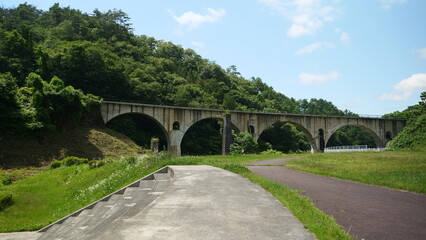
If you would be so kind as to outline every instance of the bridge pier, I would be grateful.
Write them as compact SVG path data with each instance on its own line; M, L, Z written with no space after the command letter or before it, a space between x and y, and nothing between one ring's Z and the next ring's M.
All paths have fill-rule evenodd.
M225 114L223 118L223 122L222 141L222 155L229 155L230 153L230 146L232 143L232 127L231 114Z
M180 130L172 130L166 134L170 135L169 136L170 141L168 144L168 151L174 155L175 156L181 156L181 145L180 147L184 134L184 132Z

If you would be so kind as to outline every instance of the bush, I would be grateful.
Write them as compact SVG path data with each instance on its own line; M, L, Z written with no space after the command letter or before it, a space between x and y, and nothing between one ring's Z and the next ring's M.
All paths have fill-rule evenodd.
M230 150L231 154L249 154L258 153L259 149L258 143L256 141L250 133L246 132L241 132L237 134L233 133L233 142L230 147Z
M0 211L4 210L5 209L9 206L12 205L12 194L5 192L0 192Z
M88 159L75 157L73 156L69 157L68 157L62 160L65 167L66 166L70 166L83 164L87 164L89 162Z
M97 160L92 160L88 162L88 164L90 168L91 169L95 168L100 167L106 164L106 162L105 161Z
M8 174L4 173L3 173L1 174L0 175L0 183L4 185L8 185L12 183L12 176Z
M283 154L283 152L277 150L271 149L267 149L269 150L263 151L262 150L261 154Z
M61 166L62 165L62 161L60 161L56 160L52 162L50 167L51 169L55 169Z

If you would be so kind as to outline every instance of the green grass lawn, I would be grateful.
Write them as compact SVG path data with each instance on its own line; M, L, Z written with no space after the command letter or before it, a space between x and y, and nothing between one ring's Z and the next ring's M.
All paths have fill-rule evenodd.
M293 157L289 155L273 154L268 155L221 156L185 157L176 158L164 157L147 157L142 160L124 159L112 161L101 167L92 169L87 165L82 165L52 169L48 169L36 175L20 180L9 185L0 187L0 191L5 191L13 194L13 205L0 213L0 232L23 231L36 230L51 223L96 200L166 165L210 165L223 168L241 175L258 184L268 191L280 201L312 232L320 239L352 239L340 226L336 224L334 219L317 209L308 198L301 196L299 192L275 182L256 175L243 166L246 163L259 160Z
M374 185L421 193L426 193L426 152L407 152L386 151L382 152L365 152L343 153L331 153L304 155L304 158L292 160L286 163L287 167L292 169L343 179Z

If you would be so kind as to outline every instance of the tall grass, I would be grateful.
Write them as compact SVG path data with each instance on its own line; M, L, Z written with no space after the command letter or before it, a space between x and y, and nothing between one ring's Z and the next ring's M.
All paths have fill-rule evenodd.
M379 186L385 186L391 188L421 193L426 193L426 152L406 152L387 151L383 152L334 153L306 155L304 158L291 160L285 165L292 169L343 179Z

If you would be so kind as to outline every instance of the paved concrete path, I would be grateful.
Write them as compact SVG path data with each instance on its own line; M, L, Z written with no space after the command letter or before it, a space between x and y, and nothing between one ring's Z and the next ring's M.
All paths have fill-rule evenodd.
M99 236L99 239L226 239L314 239L313 235L309 233L296 218L271 195L260 187L236 174L217 168L209 166L172 166L175 178L169 189L146 208L142 210L131 219L120 222L112 229Z
M240 176L225 170L209 166L171 166L174 173L174 179L167 189L150 204L140 209L136 214L129 218L117 218L105 228L101 227L92 230L89 235L79 235L78 239L99 239L106 240L129 239L204 239L266 239L311 240L316 239L279 201L259 186ZM40 233L0 234L0 239L35 239L40 236ZM53 235L57 229L50 229ZM68 228L62 231L70 231Z
M288 169L281 166L260 166L263 165L277 165L284 164L288 159L262 161L254 162L248 168L255 173L267 178L271 179L295 189L302 190L305 195L313 199L315 205L326 213L334 217L339 224L349 233L359 239L372 240L386 240L399 239L422 240L426 239L426 195L400 191L348 181L325 177Z

